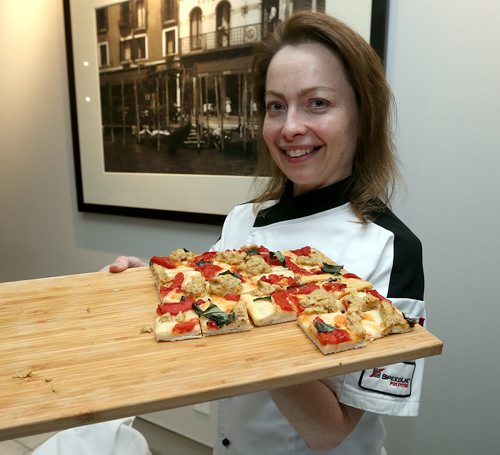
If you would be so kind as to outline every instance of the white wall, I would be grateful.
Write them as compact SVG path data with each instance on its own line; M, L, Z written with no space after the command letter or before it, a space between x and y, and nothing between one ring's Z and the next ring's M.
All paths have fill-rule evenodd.
M429 329L445 341L444 355L428 360L426 370L424 395L420 418L405 420L390 419L391 443L388 447L395 454L491 454L500 451L497 413L500 402L499 367L500 338L496 321L500 318L500 297L496 294L500 240L500 171L500 2L488 0L450 1L407 0L392 1L389 27L388 74L397 101L399 120L398 144L408 188L405 196L401 195L395 208L423 240L426 275L426 298L428 305Z
M392 0L387 59L388 76L397 100L399 123L397 141L408 189L399 193L395 209L422 239L425 251L429 329L445 341L444 355L428 360L420 418L388 419L389 453L397 455L495 453L499 440L495 415L500 402L498 350L500 346L496 321L500 316L500 299L496 290L499 251L499 220L500 104L500 2L491 0ZM70 129L62 5L61 0L40 0L21 3L15 0L1 0L0 5L0 169L0 282L97 270L122 251L147 258L163 249L167 252L180 245L199 251L217 239L218 227L163 221L79 213L76 209Z

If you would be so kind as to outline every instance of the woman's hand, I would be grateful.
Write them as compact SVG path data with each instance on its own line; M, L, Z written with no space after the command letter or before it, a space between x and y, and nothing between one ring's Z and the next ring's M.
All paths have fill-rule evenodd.
M115 259L113 263L101 269L100 271L108 271L114 273L121 272L129 268L134 268L146 266L147 264L140 259L136 257L124 256L120 256Z

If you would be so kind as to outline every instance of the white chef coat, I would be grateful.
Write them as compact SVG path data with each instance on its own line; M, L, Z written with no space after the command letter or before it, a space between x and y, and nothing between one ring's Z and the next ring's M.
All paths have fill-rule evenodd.
M348 201L348 178L329 187L295 197L288 192L281 200L264 203L257 215L251 202L234 208L227 217L219 240L211 250L236 249L243 245L252 244L263 245L272 251L310 246L318 249L350 271L371 282L377 290L407 314L424 319L422 251L420 241L390 210L383 211L370 223L362 225L354 214ZM381 415L413 416L418 414L423 370L423 359L390 365L341 376L326 378L323 382L334 390L340 402L366 411L356 428L335 450L321 453L340 455L365 454L383 455L385 435ZM219 401L218 434L214 447L214 454L252 454L287 455L316 453L309 449L274 404L266 391Z

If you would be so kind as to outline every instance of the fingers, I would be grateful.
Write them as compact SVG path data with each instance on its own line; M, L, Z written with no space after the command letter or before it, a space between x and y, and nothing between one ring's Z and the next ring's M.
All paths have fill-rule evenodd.
M104 267L101 271L108 271L114 273L118 273L123 271L129 268L133 268L140 267L148 265L140 259L136 257L122 256L118 256L113 263L108 266Z
M126 256L121 256L117 258L116 258L114 262L110 265L109 266L109 271L113 273L118 273L123 271L129 268L129 258L125 257Z

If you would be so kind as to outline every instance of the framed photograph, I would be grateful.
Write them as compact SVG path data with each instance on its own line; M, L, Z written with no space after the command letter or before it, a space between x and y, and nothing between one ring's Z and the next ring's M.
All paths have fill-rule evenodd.
M253 198L266 176L254 177L258 133L255 106L251 93L249 70L253 45L296 9L312 8L336 16L357 30L384 57L388 0L314 0L181 0L63 0L64 6L74 154L79 211L159 218L219 225L231 208Z

